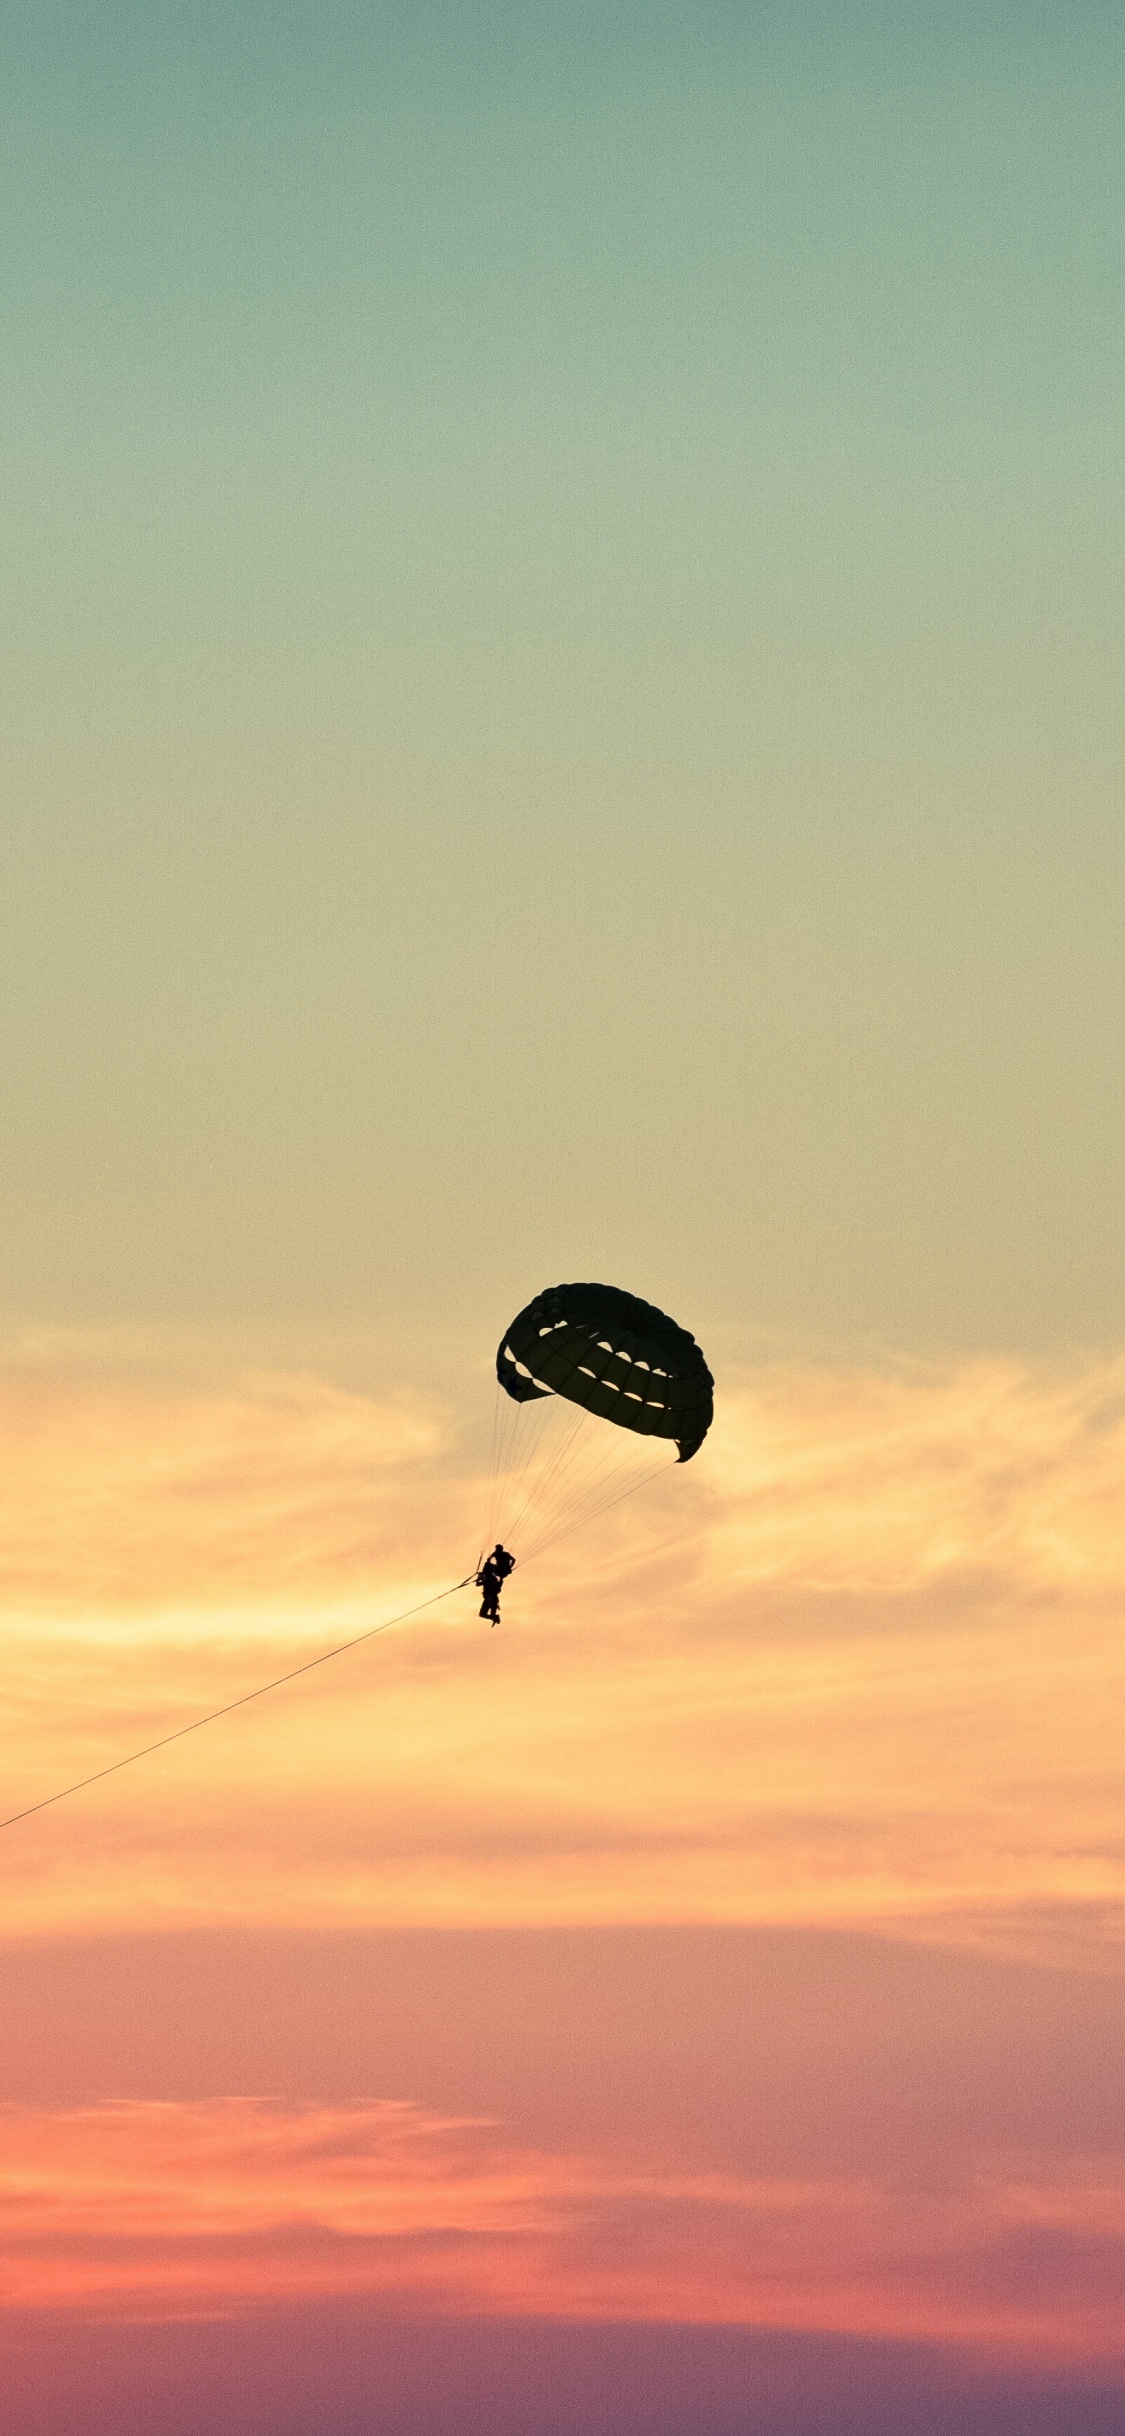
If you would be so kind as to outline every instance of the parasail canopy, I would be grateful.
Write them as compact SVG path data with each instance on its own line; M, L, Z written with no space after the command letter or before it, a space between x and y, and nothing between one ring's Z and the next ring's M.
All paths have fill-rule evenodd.
M514 1319L500 1343L496 1377L517 1404L554 1394L635 1433L675 1441L681 1463L697 1453L713 1419L713 1379L694 1337L656 1307L620 1289L594 1282L554 1286L535 1297Z

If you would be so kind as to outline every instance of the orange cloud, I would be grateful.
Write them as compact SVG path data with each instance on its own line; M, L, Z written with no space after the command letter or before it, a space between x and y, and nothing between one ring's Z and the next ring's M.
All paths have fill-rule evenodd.
M10 1353L0 1376L0 1589L7 1609L84 1613L289 1594L318 1597L371 1585L388 1567L475 1543L486 1498L480 1477L450 1470L455 1417L417 1398L377 1399L331 1385L313 1373L255 1372L222 1387L178 1387ZM1125 1559L1125 1360L1049 1377L997 1361L930 1373L913 1366L868 1373L773 1365L724 1394L705 1454L641 1508L599 1526L595 1542L631 1559L654 1539L650 1514L703 1543L726 1581L895 1593L953 1576L991 1574L1029 1589L1115 1587ZM583 1552L570 1546L564 1562L573 1579ZM491 1412L491 1391L481 1387L481 1415Z
M382 1402L334 1387L311 1375L253 1373L219 1390L173 1389L130 1379L108 1381L39 1364L11 1364L0 1380L0 1457L4 1480L0 1522L0 1594L8 1611L118 1617L200 1601L226 1608L285 1595L319 1598L363 1583L434 1535L432 1507L436 1468L450 1437L449 1419L409 1401Z
M727 1392L705 1453L533 1565L509 1586L500 1633L480 1629L471 1593L19 1831L7 1844L2 1917L8 1931L246 1918L348 1923L678 1920L910 1922L972 1936L982 1922L1094 1920L1111 1943L1125 1919L1118 1728L1125 1660L1117 1606L1125 1510L1125 1366L1110 1362L1048 1377L998 1364L868 1375L776 1366ZM6 1810L15 1810L441 1588L474 1557L485 1488L480 1465L459 1454L451 1412L381 1404L315 1378L257 1374L219 1393L12 1361L0 1414Z
M1090 1364L1062 1376L1036 1374L1010 1362L974 1362L943 1373L913 1367L868 1374L773 1366L733 1398L710 1466L724 1503L722 1539L732 1577L744 1581L790 1581L854 1591L902 1591L957 1574L991 1575L1023 1589L1111 1589L1120 1581L1125 1555L1125 1361Z

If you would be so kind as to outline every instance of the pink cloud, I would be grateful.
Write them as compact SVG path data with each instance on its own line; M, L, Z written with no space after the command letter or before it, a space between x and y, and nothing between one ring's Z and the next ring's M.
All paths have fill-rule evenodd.
M6 2306L126 2319L224 2314L262 2303L367 2294L399 2307L486 2314L737 2324L940 2340L1047 2361L1121 2361L1120 2291L1125 2264L1125 2182L1106 2160L1003 2160L917 2188L891 2178L683 2172L637 2156L555 2152L507 2142L498 2128L391 2103L330 2107L233 2100L200 2104L122 2104L63 2110L8 2109L0 2117L0 2241Z

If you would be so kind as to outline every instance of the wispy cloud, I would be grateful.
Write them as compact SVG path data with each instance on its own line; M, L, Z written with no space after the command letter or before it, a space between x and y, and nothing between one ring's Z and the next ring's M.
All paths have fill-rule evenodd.
M256 1372L220 1388L173 1389L10 1355L0 1371L0 1586L7 1607L180 1606L196 1594L221 1602L294 1589L307 1595L368 1583L406 1548L442 1548L452 1527L475 1537L484 1496L480 1479L449 1476L452 1415L416 1398L377 1399L342 1389L311 1373ZM704 1544L726 1581L895 1593L966 1573L1035 1588L1116 1586L1125 1556L1125 1359L1046 1376L995 1361L939 1372L907 1367L862 1373L773 1364L725 1394L703 1458L654 1504L677 1535ZM620 1556L637 1557L653 1539L653 1500L597 1533ZM570 1547L565 1561L572 1575L583 1553Z
M1125 1365L1115 1361L1044 1375L1001 1364L844 1374L776 1364L727 1392L705 1454L514 1579L501 1633L480 1631L470 1595L87 1798L84 1820L60 1810L25 1828L4 1897L7 1926L243 1917L348 1921L686 1919L973 1922L1034 1918L1048 1939L1079 1915L1112 1940L1125 1913L1117 1720L1125 1673L1117 1594L1125 1551ZM453 1418L423 1405L380 1404L307 1375L256 1374L220 1391L93 1375L59 1361L9 1365L0 1413L6 1808L16 1809L446 1584L475 1553L484 1481L452 1453Z
M52 2112L8 2109L0 2117L0 2240L7 2307L65 2309L124 2317L220 2313L263 2300L371 2292L409 2306L466 2312L738 2323L934 2338L1048 2358L1121 2359L1120 2286L1125 2264L1125 2190L1119 2162L991 2160L986 2169L921 2190L904 2181L685 2173L633 2158L554 2153L507 2143L498 2128L389 2103L335 2109L233 2100L207 2104L122 2104Z
M961 1573L990 1573L1021 1588L1114 1587L1125 1561L1125 1362L1086 1365L1063 1376L1036 1374L1011 1363L976 1362L943 1373L906 1367L868 1375L776 1366L734 1397L711 1464L724 1501L723 1525L733 1573L743 1580L796 1581L841 1589L899 1591Z
M0 1377L0 1457L5 1475L0 1524L0 1591L8 1610L111 1617L202 1602L223 1607L285 1594L315 1598L364 1583L427 1535L422 1520L449 1429L448 1419L405 1398L390 1404L339 1389L312 1375L250 1374L220 1390L171 1390L118 1380L111 1383L23 1363Z

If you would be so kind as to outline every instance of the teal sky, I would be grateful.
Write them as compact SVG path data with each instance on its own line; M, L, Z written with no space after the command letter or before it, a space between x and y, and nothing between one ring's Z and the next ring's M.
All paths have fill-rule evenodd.
M407 1318L484 1329L556 1275L607 1275L706 1323L815 1346L1056 1348L1125 1331L1121 723L1124 42L1118 10L1092 6L210 7L21 6L3 21L0 352L4 500L3 1299L10 1313L64 1320Z

